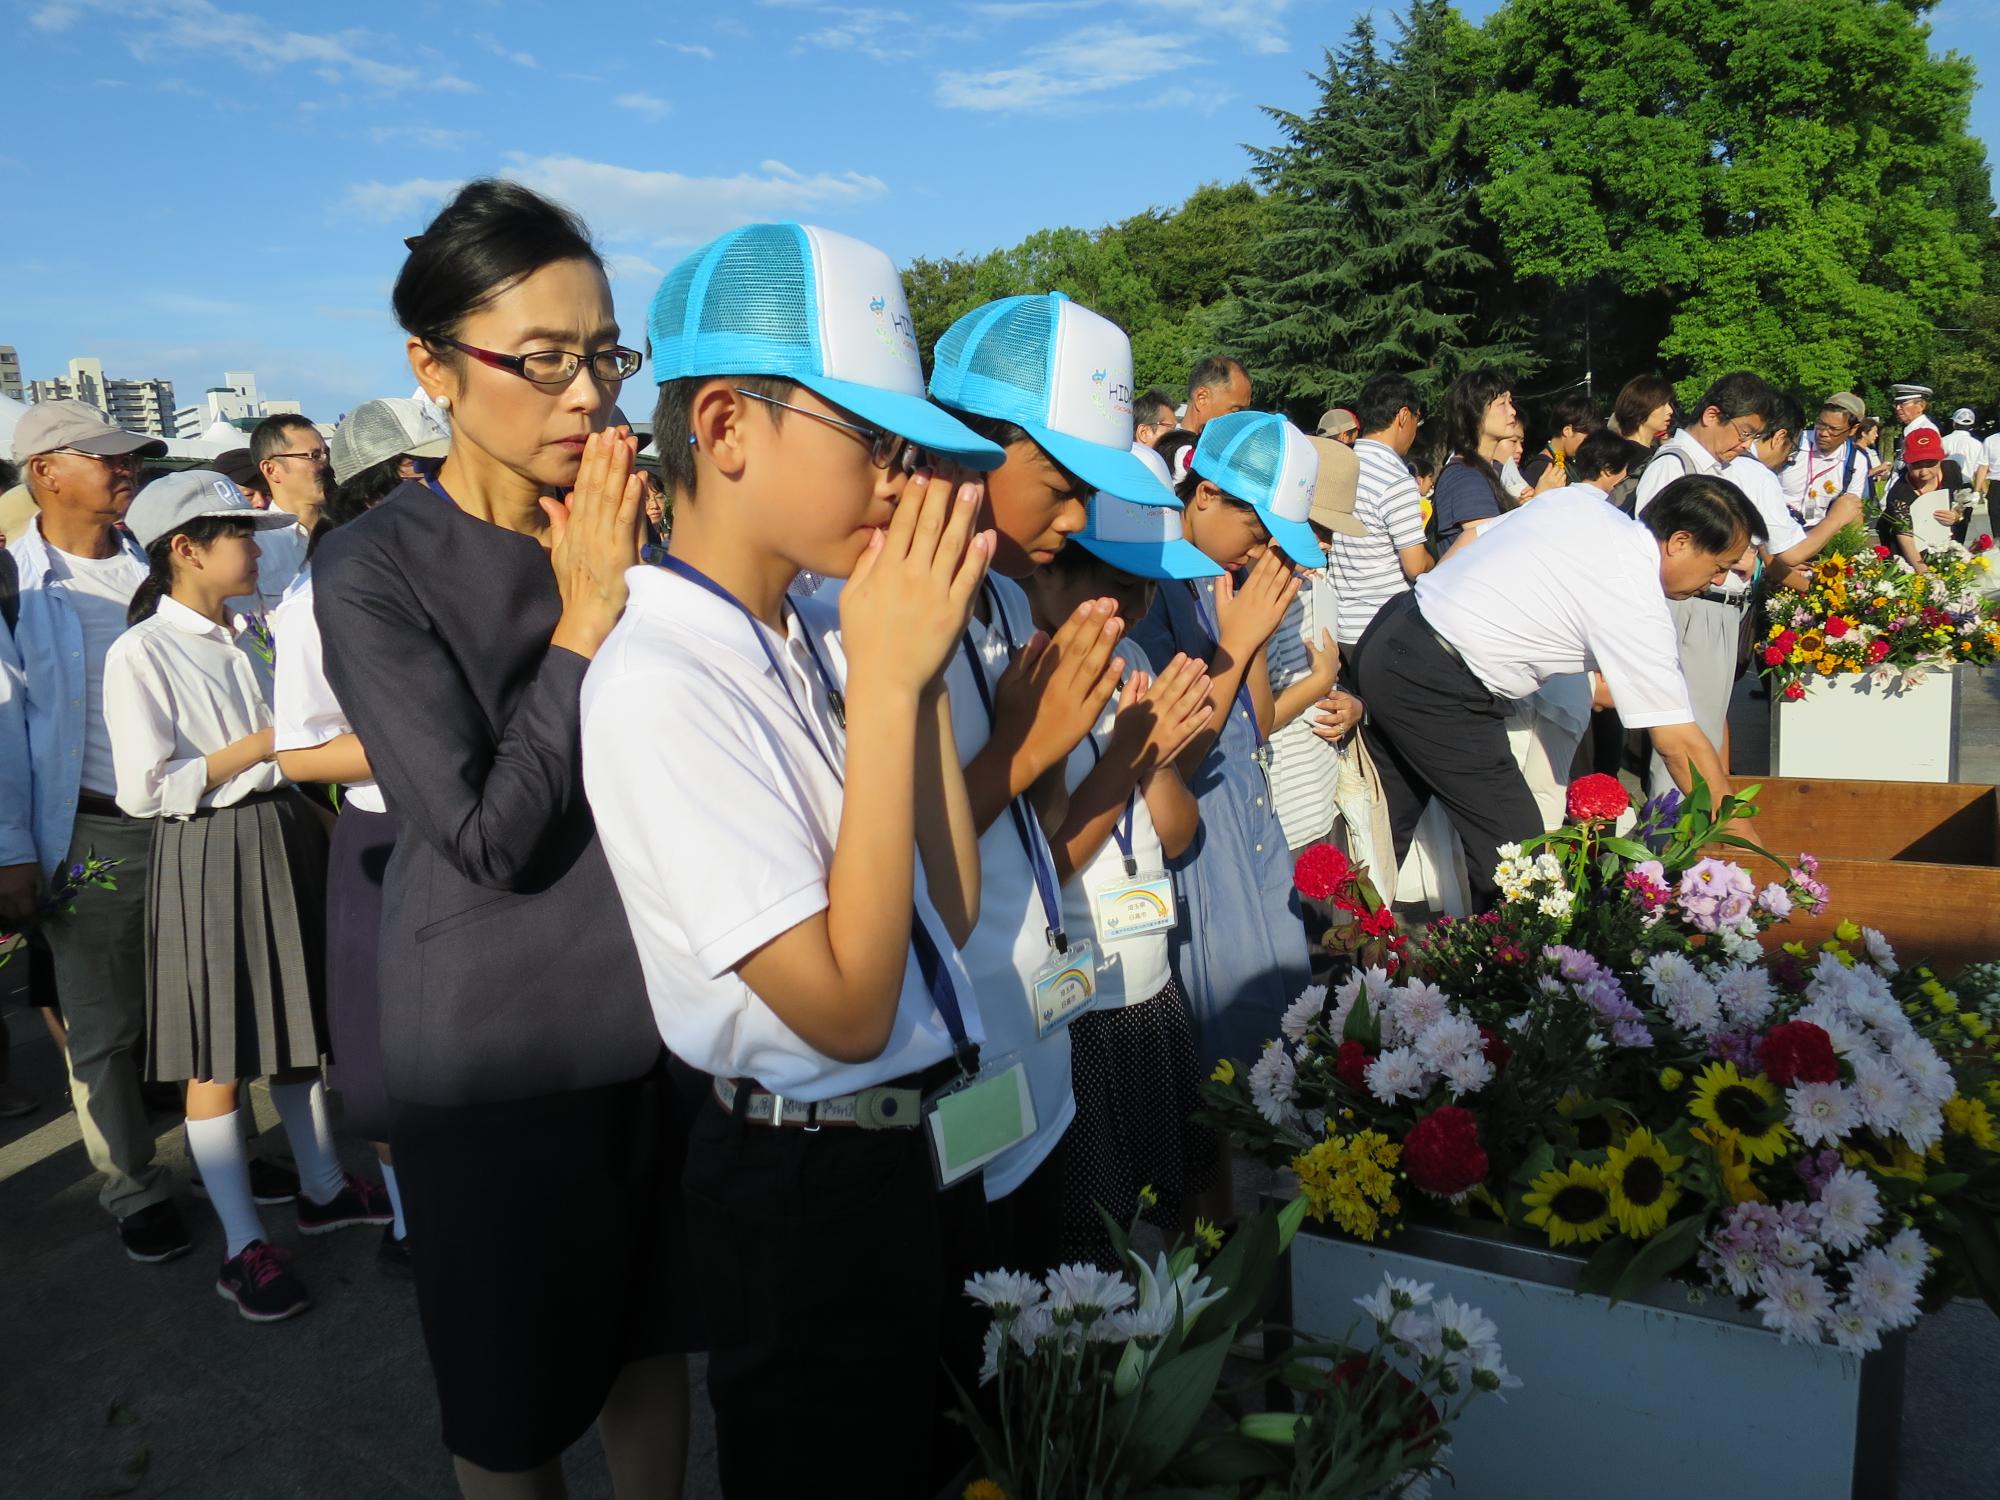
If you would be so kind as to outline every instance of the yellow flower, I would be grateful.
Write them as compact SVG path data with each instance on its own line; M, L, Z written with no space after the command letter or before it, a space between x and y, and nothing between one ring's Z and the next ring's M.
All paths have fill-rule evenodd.
M1967 1137L1976 1147L1989 1152L2000 1151L2000 1133L1996 1133L1994 1122L1986 1104L1982 1101L1955 1094L1944 1104L1944 1117L1946 1128L1953 1133Z
M994 1480L982 1477L972 1481L963 1490L961 1500L1007 1500L1006 1494L1002 1487Z
M1978 1013L1968 1012L1960 1020L1966 1033L1975 1041L1984 1041L1991 1031L1991 1026Z
M1235 1079L1235 1067L1232 1061L1226 1058L1219 1061L1211 1075L1211 1081L1227 1086L1233 1083Z
M1677 1091L1685 1081L1684 1073L1675 1068L1669 1067L1661 1070L1658 1079L1660 1087L1667 1091Z
M1958 1009L1958 1003L1955 997L1948 992L1931 997L1934 1009L1943 1014L1955 1014Z
M1782 1154L1793 1137L1781 1119L1765 1125L1760 1119L1779 1101L1778 1089L1760 1073L1744 1078L1732 1062L1712 1062L1695 1081L1696 1096L1690 1107L1690 1114L1733 1138L1751 1163L1771 1163Z
M1138 1201L1142 1208L1152 1208L1158 1205L1158 1196L1151 1184L1144 1184L1138 1191Z
M1691 1133L1697 1139L1711 1147L1725 1189L1733 1203L1766 1201L1765 1196L1757 1187L1752 1176L1749 1163L1740 1156L1734 1135L1726 1131L1713 1132L1697 1127Z
M1194 1221L1193 1230L1194 1236L1198 1243L1205 1248L1207 1254L1212 1255L1220 1251L1223 1241L1223 1235L1220 1227L1198 1216Z
M1291 1161L1312 1218L1323 1221L1330 1217L1345 1231L1369 1242L1385 1231L1402 1208L1394 1187L1402 1147L1379 1132L1367 1129L1348 1137L1334 1133Z
M1836 926L1834 935L1842 942L1851 942L1858 941L1862 935L1860 927L1851 920L1844 919Z
M1572 1160L1565 1170L1548 1170L1538 1177L1523 1198L1530 1211L1526 1217L1528 1223L1544 1229L1553 1247L1602 1240L1612 1223L1612 1204L1606 1170Z
M1684 1158L1671 1154L1647 1128L1636 1128L1623 1146L1609 1149L1605 1172L1608 1181L1611 1209L1621 1231L1633 1239L1646 1239L1663 1228L1681 1193L1672 1175L1684 1164Z
M1795 941L1784 943L1783 951L1795 958L1804 959L1808 951L1803 941Z

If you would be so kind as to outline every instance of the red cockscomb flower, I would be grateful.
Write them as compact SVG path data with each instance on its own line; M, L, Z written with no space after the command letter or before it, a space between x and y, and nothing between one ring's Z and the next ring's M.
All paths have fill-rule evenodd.
M1482 1039L1482 1048L1485 1059L1493 1066L1496 1076L1503 1073L1513 1054L1512 1049L1497 1033L1482 1025L1479 1029Z
M1376 1390L1367 1415L1372 1426L1385 1417L1400 1418L1399 1433L1407 1461L1416 1466L1426 1460L1430 1446L1442 1443L1446 1435L1435 1407L1416 1385L1392 1366L1388 1371L1396 1387L1393 1391L1385 1386ZM1314 1402L1325 1403L1335 1391L1357 1392L1375 1381L1368 1358L1353 1357L1337 1363L1324 1376L1322 1387L1311 1394Z
M1479 1144L1475 1119L1467 1110L1446 1104L1419 1121L1404 1138L1402 1163L1412 1183L1423 1191L1442 1197L1452 1197L1467 1191L1484 1180L1489 1168L1488 1156Z
M1877 544L1872 550L1874 554L1877 558L1886 560L1892 556L1891 549L1885 546Z
M1397 922L1391 907L1383 906L1361 917L1358 924L1359 931L1366 937L1391 937L1397 932Z
M1613 821L1630 807L1630 798L1624 787L1615 777L1600 773L1592 773L1576 779L1568 788L1567 813L1572 820L1583 823Z
M1757 1043L1756 1054L1760 1070L1774 1083L1787 1088L1804 1083L1834 1083L1839 1079L1838 1065L1829 1035L1823 1028L1809 1022L1793 1021L1772 1026Z
M1800 701L1807 695L1802 684L1793 681L1785 687L1783 695L1786 701Z
M1374 1060L1361 1041L1350 1039L1341 1042L1336 1055L1336 1072L1341 1081L1358 1090L1366 1090L1365 1068Z
M1834 616L1827 620L1825 627L1825 633L1829 638L1838 639L1844 637L1850 629L1849 623L1844 617Z
M1782 665L1786 658L1786 652L1773 645L1765 649L1763 656L1764 661L1767 665L1774 666Z
M1880 663L1889 655L1892 649L1891 643L1886 638L1878 638L1868 643L1867 654L1871 663Z
M1972 545L1972 551L1979 552L1990 550L1994 545L1994 538L1989 534L1981 534Z
M1334 896L1351 878L1353 868L1344 853L1330 843L1320 842L1308 846L1297 856L1294 869L1294 884L1299 893L1309 899L1324 901Z

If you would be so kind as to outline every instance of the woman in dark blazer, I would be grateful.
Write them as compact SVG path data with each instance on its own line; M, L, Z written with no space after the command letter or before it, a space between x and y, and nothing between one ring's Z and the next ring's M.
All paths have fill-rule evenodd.
M468 1497L561 1495L560 1453L598 1421L620 1496L677 1495L686 1453L686 1326L678 1266L680 1139L672 1089L629 931L581 789L578 696L586 666L625 606L624 570L638 561L640 498L629 431L605 428L620 383L641 361L620 343L605 273L580 221L519 186L483 180L467 185L413 244L393 297L416 378L453 420L452 450L440 466L326 539L314 564L327 674L403 830L385 878L381 963L383 1052L422 1323L461 1488Z

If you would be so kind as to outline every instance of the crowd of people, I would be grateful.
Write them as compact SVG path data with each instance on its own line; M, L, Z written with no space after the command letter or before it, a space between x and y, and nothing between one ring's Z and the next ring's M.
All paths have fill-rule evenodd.
M1185 398L1134 390L1127 334L1061 293L1001 298L954 322L924 372L896 266L860 240L795 223L732 230L671 269L650 302L643 351L622 343L603 266L579 220L517 185L475 181L413 239L393 297L419 394L365 402L331 430L275 416L211 468L150 473L161 446L72 401L31 408L13 440L28 505L0 569L0 922L21 928L104 1206L133 1260L171 1262L194 1248L149 1121L147 1089L170 1088L223 1243L215 1287L247 1318L279 1322L308 1308L311 1264L273 1242L266 1211L288 1201L301 1234L379 1225L383 1269L412 1278L448 1448L467 1496L560 1494L560 1454L597 1423L620 1495L677 1493L687 1445L687 1352L705 1349L724 1490L750 1496L866 1476L886 1494L928 1493L967 1456L949 1381L976 1390L982 1355L964 1284L990 1269L1113 1261L1105 1217L1181 1232L1231 1216L1228 1154L1194 1119L1203 1077L1257 1054L1314 968L1292 854L1331 837L1383 873L1402 869L1429 813L1461 852L1472 904L1492 902L1497 848L1554 824L1572 767L1639 765L1657 786L1727 785L1727 708L1751 600L1866 515L1907 550L1971 512L2000 452L1928 422L1921 388L1898 387L1902 454L1879 455L1859 397L1829 395L1815 418L1753 373L1724 374L1684 411L1659 376L1630 381L1609 411L1574 391L1529 414L1502 372L1468 371L1432 414L1406 373L1377 374L1308 433L1255 403L1254 372L1223 356L1196 365ZM244 1085L267 1078L294 1165L255 1157ZM657 389L650 433L635 435L613 403L647 360ZM374 1175L343 1169L335 1125L378 1157Z

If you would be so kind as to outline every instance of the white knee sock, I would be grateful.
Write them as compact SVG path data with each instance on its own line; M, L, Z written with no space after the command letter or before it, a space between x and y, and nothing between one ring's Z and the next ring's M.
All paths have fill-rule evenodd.
M393 1238L399 1241L407 1237L407 1228L399 1185L394 1167L389 1162L379 1163L382 1180L390 1199L394 1213Z
M264 1238L264 1232L249 1184L248 1158L235 1110L220 1117L186 1121L187 1139L211 1203L221 1223L227 1245L226 1258L235 1258L251 1241Z
M299 1173L302 1190L314 1204L325 1204L337 1196L345 1186L345 1175L333 1146L322 1083L316 1078L308 1082L270 1085L270 1094L281 1118Z

